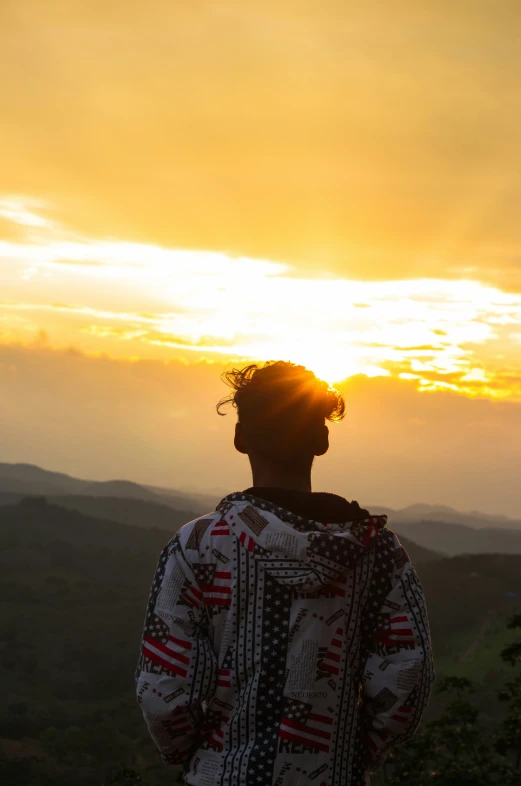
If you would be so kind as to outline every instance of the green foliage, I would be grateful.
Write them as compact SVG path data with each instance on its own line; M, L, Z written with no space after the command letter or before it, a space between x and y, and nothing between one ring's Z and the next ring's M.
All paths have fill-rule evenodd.
M492 734L483 724L480 710L470 700L480 691L469 679L455 676L448 676L440 680L437 686L437 693L446 697L445 708L438 718L424 724L410 743L391 752L378 781L389 786L482 786L519 786L521 782L521 675L519 675L497 696L501 701L508 702L506 715ZM509 628L521 628L521 616L517 615L509 621Z
M109 778L103 786L144 786L141 776L135 768L123 767L116 772L113 777Z
M521 661L521 639L509 645L502 650L501 656L504 660L512 665L515 665ZM521 614L515 614L509 621L507 627L510 629L521 629Z
M514 757L516 769L519 770L521 783L521 675L517 675L514 680L507 682L505 689L499 693L499 699L508 703L507 715L501 723L495 738L495 746L498 753L504 756L510 755ZM504 649L500 655L503 659L515 666L521 661L521 639ZM507 625L509 629L521 629L521 613L512 617Z

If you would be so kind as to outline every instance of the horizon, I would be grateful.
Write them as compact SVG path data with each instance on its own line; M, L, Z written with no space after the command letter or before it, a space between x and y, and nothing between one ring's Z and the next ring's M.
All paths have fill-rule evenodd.
M98 477L78 477L60 469L45 467L25 461L12 462L0 460L0 466L24 467L41 470L47 473L63 475L75 480L80 480L90 483L127 483L158 492L163 491L174 492L179 495L194 496L215 496L220 499L231 493L238 491L240 489L226 490L210 489L206 487L182 487L146 482L133 478L120 476ZM417 500L398 507L393 507L386 503L363 503L362 507L370 509L384 508L394 513L404 512L410 508L421 507L432 509L442 509L464 515L501 519L508 521L517 522L521 520L496 511L472 510L464 510L438 502L421 501ZM37 496L47 496L45 493ZM161 498L160 492L157 498Z

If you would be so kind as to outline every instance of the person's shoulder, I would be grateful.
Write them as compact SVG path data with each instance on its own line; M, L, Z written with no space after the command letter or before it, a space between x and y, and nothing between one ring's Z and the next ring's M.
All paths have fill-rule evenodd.
M407 564L410 564L410 559L408 553L401 543L396 533L391 529L386 526L379 532L379 536L376 545L377 554L387 562L392 563L394 568L401 571Z
M182 526L176 534L177 542L187 557L187 552L203 552L209 545L209 540L211 536L231 534L231 529L226 515L234 508L234 503L225 498L217 507L214 511L209 512L194 519Z
M215 510L201 515L193 519L185 524L178 530L177 535L182 544L196 534L202 535L209 527L219 521L221 517L219 511Z
M379 531L379 536L377 541L377 545L381 548L390 548L395 547L400 544L397 534L390 528L387 525Z

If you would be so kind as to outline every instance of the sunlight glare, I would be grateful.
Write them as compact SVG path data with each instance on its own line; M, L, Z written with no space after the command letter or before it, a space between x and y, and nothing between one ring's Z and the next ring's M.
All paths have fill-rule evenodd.
M220 252L170 249L152 245L84 238L40 217L36 206L10 197L0 201L0 215L24 228L25 238L1 242L3 299L2 340L29 342L43 329L56 347L72 345L86 352L107 352L116 357L182 358L257 361L283 358L306 366L331 384L357 374L414 380L422 390L450 389L470 396L521 397L518 350L521 324L521 296L470 280L420 279L389 281L360 281L334 277L314 278L298 277L287 263L230 256Z

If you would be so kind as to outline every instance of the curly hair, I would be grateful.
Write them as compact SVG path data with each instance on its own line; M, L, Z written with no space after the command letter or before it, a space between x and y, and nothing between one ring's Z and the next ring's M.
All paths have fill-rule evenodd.
M235 368L222 374L222 379L234 391L217 402L217 414L224 415L223 408L228 404L237 409L239 421L248 435L249 441L257 450L265 455L283 455L287 458L303 452L306 453L316 427L324 424L324 420L339 422L345 415L345 402L340 393L303 366L285 361L268 361L263 364L251 364L241 369Z

